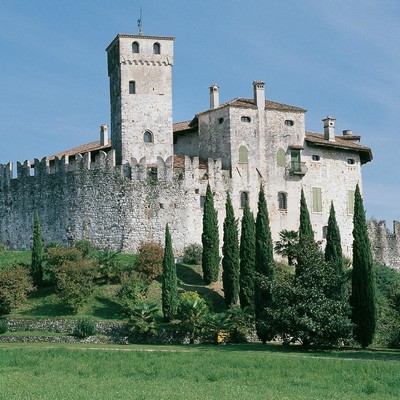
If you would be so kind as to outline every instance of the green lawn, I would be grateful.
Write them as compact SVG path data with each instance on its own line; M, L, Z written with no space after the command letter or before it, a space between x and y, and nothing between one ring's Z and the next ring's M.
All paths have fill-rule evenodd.
M12 264L21 263L28 264L28 266L31 262L31 252L29 251L0 251L0 268L8 267L14 265Z
M58 345L19 344L15 345L0 345L0 399L178 399L380 399L398 399L400 395L400 353L374 351L307 353L284 349L280 346L244 345L229 345L221 347L205 346L110 346L80 345L76 346Z

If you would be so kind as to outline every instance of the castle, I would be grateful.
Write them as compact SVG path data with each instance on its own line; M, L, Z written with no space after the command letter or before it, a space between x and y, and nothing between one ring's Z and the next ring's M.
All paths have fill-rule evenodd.
M236 217L240 219L246 202L256 214L259 186L264 185L270 217L273 240L279 240L280 230L298 230L300 195L303 188L309 209L316 240L324 240L331 201L334 203L344 254L351 257L354 196L356 184L361 185L361 166L372 160L371 149L360 144L360 137L347 130L338 136L335 131L335 119L329 116L323 119L322 133L306 132L305 127L305 109L275 102L266 98L264 81L253 81L253 98L236 98L223 104L219 103L219 87L215 84L210 87L210 104L208 109L198 113L191 121L172 123L172 71L174 60L173 37L118 34L107 48L111 112L111 139L106 125L101 125L100 140L32 162L17 163L16 177L11 163L0 165L0 242L14 249L27 249L31 247L34 210L39 212L44 242L56 241L67 245L81 239L91 240L96 246L133 253L141 241L152 240L163 242L165 224L169 224L175 250L179 254L189 243L201 243L203 205L207 183L211 185L218 214L221 239L227 191L231 194Z

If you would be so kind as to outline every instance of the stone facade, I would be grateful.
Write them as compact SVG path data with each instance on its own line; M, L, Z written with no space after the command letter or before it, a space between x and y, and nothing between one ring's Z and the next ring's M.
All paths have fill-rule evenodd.
M256 214L259 188L263 185L268 203L273 239L278 241L280 230L298 230L300 191L304 190L316 238L323 241L331 202L335 207L345 255L351 256L353 196L356 184L361 184L361 166L372 159L371 150L359 143L360 137L346 131L341 135L335 135L335 118L324 118L323 134L305 131L305 109L274 102L265 98L264 81L253 81L254 97L235 99L220 105L218 85L210 86L210 108L197 114L191 121L172 124L172 88L173 38L137 35L118 35L107 48L111 111L111 144L105 136L107 129L102 125L102 140L78 147L34 162L18 163L16 178L13 174L12 164L0 165L0 241L12 248L26 249L31 247L34 210L39 211L44 240L69 244L80 239L88 239L99 247L131 252L136 250L140 242L152 239L163 243L165 223L169 223L176 254L180 253L187 244L201 241L202 203L208 182L214 191L221 235L225 209L226 193L230 191L237 218L241 218L244 203L248 202L252 210Z

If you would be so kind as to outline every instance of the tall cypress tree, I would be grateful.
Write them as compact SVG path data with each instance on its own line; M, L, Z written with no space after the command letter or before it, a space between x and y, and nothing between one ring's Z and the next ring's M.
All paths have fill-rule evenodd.
M31 266L31 275L34 283L37 287L41 287L43 284L43 246L41 230L40 222L38 213L36 210L34 214L33 239L32 253Z
M169 230L168 224L167 223L165 233L165 245L163 261L162 284L162 306L164 318L169 321L174 318L176 314L178 302L177 279L176 267L173 253L171 236Z
M219 264L220 259L219 254L219 243L218 220L217 212L214 207L213 195L209 183L207 186L206 196L204 205L203 218L202 247L203 245L202 262L203 278L206 284L209 284L218 280Z
M273 251L273 245L269 222L268 210L263 187L260 187L258 206L258 212L256 222L256 243L255 266L255 283L254 288L255 294L254 298L255 306L256 330L259 337L263 343L272 339L275 333L271 331L269 323L266 318L265 310L273 304L271 292L271 286L273 279L274 268Z
M314 234L311 223L308 209L305 198L303 189L301 190L300 209L300 219L299 234L299 238L300 244L304 238L307 237L312 240L314 240Z
M242 221L240 247L240 290L239 295L241 308L249 307L254 308L254 279L255 257L255 223L253 215L250 210L250 209L247 203L244 208Z
M354 332L354 336L357 341L364 348L372 343L376 325L375 281L370 243L368 235L367 227L364 208L359 186L357 184L355 192L353 226L353 255L352 288L351 300L352 312L352 321L355 325Z
M237 303L239 294L239 253L238 230L238 224L235 218L233 207L229 193L228 192L226 203L226 216L224 221L223 230L224 231L222 252L223 256L222 261L222 266L223 270L222 277L225 301L228 307Z
M325 261L334 269L333 273L336 274L338 286L333 288L332 297L339 298L347 298L347 290L346 279L343 266L343 258L340 233L337 223L333 202L331 204L327 229L325 253Z

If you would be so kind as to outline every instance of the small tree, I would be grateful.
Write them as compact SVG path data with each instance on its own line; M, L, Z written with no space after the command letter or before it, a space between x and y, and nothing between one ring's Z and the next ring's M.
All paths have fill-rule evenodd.
M214 207L213 195L209 183L207 186L205 202L204 201L203 221L202 244L203 248L202 259L203 279L207 285L218 280L219 264L220 260L219 253L219 243L218 220L217 212Z
M274 249L276 253L288 258L288 265L293 266L297 256L298 246L298 232L291 230L283 230L279 233L280 239L276 244Z
M162 287L162 306L164 318L168 321L172 320L176 314L178 302L177 277L176 266L172 247L172 243L171 236L169 230L168 224L167 223L165 233L165 248L163 262Z
M34 215L33 238L32 254L31 269L31 275L35 286L40 287L43 285L43 244L42 240L41 229L38 212L36 210Z
M159 244L153 241L147 242L142 242L139 247L136 262L136 269L139 274L150 283L157 277L162 274L162 265L164 253L163 247Z
M358 343L364 348L372 343L375 330L376 324L375 281L375 273L373 267L371 248L368 234L364 208L359 186L357 184L355 192L353 227L353 255L352 288L351 300L352 312L352 320L355 325L354 332L354 336Z
M272 305L271 284L273 280L274 267L272 238L270 229L268 211L263 186L260 187L258 206L258 212L256 222L256 243L255 266L255 313L257 334L263 343L273 338L274 333L268 329L268 325L266 322L265 308Z
M222 277L225 301L228 307L237 303L239 294L239 254L238 231L237 221L236 221L230 196L228 192L226 203L226 215L223 228L224 230L222 254L223 253L222 265L223 271Z
M253 215L250 210L249 206L246 203L243 213L241 234L240 247L240 291L239 295L241 308L243 309L247 307L254 308L254 280L255 258L255 223Z
M121 285L119 290L117 296L126 316L130 316L138 303L145 301L148 293L149 285L142 277L134 273L130 274L123 274L121 277Z

